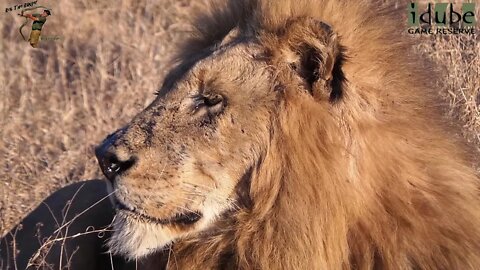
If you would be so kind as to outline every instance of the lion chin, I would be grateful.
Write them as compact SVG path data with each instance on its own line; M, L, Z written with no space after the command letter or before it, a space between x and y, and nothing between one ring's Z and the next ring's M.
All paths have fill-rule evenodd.
M118 211L113 226L114 233L108 243L109 250L114 254L121 254L129 258L140 258L152 253L163 248L168 245L176 239L177 235L168 225L159 224L137 220L125 213Z
M120 207L117 201L116 206L117 210L113 223L113 232L112 236L107 243L109 250L112 254L119 254L131 259L136 259L141 258L160 250L167 248L170 244L179 239L188 237L206 229L215 222L219 215L231 206L221 207L217 205L210 204L207 210L202 213L191 211L186 212L167 219L160 219L140 214L121 206Z

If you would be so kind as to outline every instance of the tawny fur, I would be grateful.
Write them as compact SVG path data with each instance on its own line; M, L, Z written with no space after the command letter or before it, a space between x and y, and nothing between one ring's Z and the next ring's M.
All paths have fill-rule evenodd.
M228 44L230 31L235 28L234 36L253 36L266 50L269 63L277 72L274 78L285 90L277 114L273 114L268 126L269 134L268 144L256 159L247 183L247 191L251 206L230 209L206 229L181 238L172 244L168 269L213 269L217 268L248 269L480 269L480 213L478 177L473 169L473 155L462 141L452 134L442 115L434 83L440 79L424 59L413 52L401 17L381 1L311 0L280 1L236 2L213 8L198 21L200 35L186 43L185 48L179 55L183 64L171 74L180 73L199 62L197 55L214 44ZM302 87L285 69L288 48L295 45L299 39L316 39L308 28L289 31L291 21L314 19L330 25L339 48L326 47L325 53L341 53L345 59L341 68L345 78L341 100L333 102L318 93L313 99L294 91Z

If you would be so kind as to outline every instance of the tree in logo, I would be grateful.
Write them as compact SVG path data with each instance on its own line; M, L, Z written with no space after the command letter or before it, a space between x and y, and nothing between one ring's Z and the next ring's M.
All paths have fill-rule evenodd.
M29 19L33 21L32 25L32 29L28 40L31 46L35 48L37 47L40 40L41 32L42 28L45 23L47 19L47 17L51 15L51 9L39 6L39 7L32 8L32 9L43 8L44 8L43 12L41 13L32 13L34 14L24 13L24 12L31 9L28 9L22 10L21 14L17 14L20 16L25 17L25 21L19 29L19 31L22 37L26 42L27 40L23 34L22 30L25 25L29 22Z

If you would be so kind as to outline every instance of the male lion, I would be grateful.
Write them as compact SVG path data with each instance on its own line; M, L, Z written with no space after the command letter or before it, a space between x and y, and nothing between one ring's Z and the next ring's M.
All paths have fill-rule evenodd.
M143 257L159 250L169 250L167 269L480 269L480 213L478 177L473 169L473 157L464 143L451 133L441 114L434 84L438 79L424 59L415 54L404 32L403 20L381 1L314 0L252 1L219 4L198 19L199 33L180 50L180 63L168 76L155 101L123 128L108 137L96 151L101 168L113 186L117 203L115 231L109 243L111 250L131 258Z

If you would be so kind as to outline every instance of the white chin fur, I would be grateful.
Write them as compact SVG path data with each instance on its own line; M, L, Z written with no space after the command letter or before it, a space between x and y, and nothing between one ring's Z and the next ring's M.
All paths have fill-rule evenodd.
M135 259L143 257L163 248L179 238L186 237L208 228L224 210L233 206L228 204L222 206L215 200L206 202L208 205L204 210L202 219L195 224L188 232L179 233L178 231L173 231L171 227L154 223L142 221L121 211L117 212L113 226L113 234L107 244L112 253L122 255L131 259Z
M114 232L107 244L111 252L115 254L119 254L127 257L131 259L137 259L148 255L164 247L173 241L177 235L170 230L167 226L151 223L147 223L140 221L134 220L130 217L127 217L125 213L117 212L113 226Z

